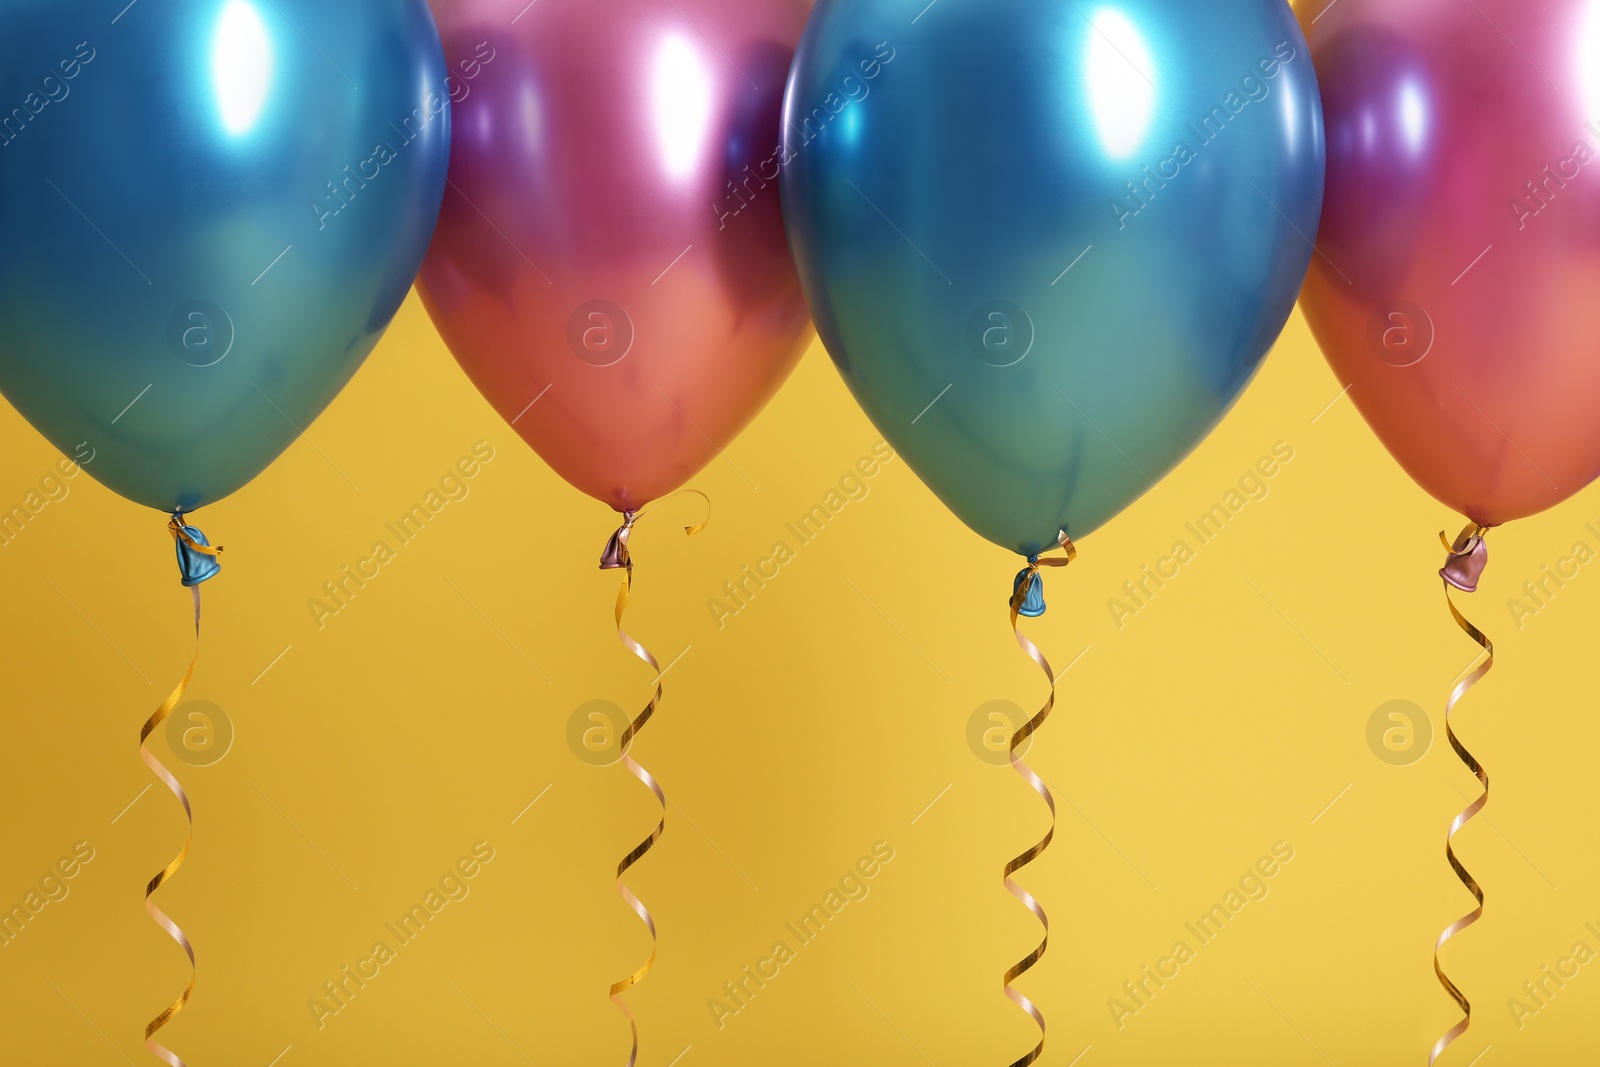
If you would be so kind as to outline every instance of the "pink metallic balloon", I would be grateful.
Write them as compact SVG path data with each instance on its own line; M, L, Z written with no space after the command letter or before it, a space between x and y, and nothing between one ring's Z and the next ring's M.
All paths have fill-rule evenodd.
M424 302L446 342L481 392L547 462L574 486L624 512L678 489L749 423L790 374L810 338L809 318L786 243L778 190L781 99L788 68L810 7L804 0L433 0L452 74L453 134L450 182L437 232L419 283Z
M1550 508L1584 488L1600 470L1600 124L1600 2L1588 0L1310 0L1300 6L1324 99L1329 170L1318 248L1302 297L1304 311L1330 363L1363 415L1409 474L1436 498L1482 525L1497 525Z

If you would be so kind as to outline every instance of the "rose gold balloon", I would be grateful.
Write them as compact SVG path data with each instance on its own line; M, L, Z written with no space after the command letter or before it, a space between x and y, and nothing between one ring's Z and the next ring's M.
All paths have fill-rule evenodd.
M1300 6L1324 99L1329 173L1317 255L1303 293L1303 307L1322 348L1362 414L1406 470L1436 498L1484 526L1501 524L1551 507L1584 488L1600 470L1600 127L1600 5L1595 0L1313 0Z
M781 100L787 71L810 7L804 0L545 0L433 0L452 74L453 134L450 180L439 227L420 279L422 298L446 342L479 389L535 450L574 486L624 512L681 487L750 422L791 372L810 337L809 321L782 227L778 185Z

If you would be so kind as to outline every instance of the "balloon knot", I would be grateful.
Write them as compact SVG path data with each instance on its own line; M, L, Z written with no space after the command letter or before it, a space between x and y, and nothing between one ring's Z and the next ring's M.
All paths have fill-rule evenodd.
M1030 618L1040 617L1047 611L1043 595L1043 579L1037 568L1037 558L1030 559L1030 566L1019 572L1015 579L1011 603L1019 615Z
M197 528L185 522L182 512L175 512L169 523L168 529L174 539L181 584L186 587L196 587L220 573L221 566L218 557L223 550L222 546L211 546L204 533Z
M1467 526L1452 544L1441 531L1440 537L1450 554L1444 566L1439 572L1445 583L1465 593L1476 592L1482 575L1488 563L1488 554L1486 538L1489 528L1473 522Z
M632 528L637 518L637 513L625 510L623 524L609 539L603 551L599 566L603 570L628 569L631 564L628 543Z

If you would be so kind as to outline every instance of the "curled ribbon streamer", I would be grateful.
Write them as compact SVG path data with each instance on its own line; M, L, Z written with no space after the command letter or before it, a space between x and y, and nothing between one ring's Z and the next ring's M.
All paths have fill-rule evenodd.
M1461 613L1450 594L1452 586L1465 592L1475 591L1477 577L1488 559L1484 538L1488 528L1475 525L1466 529L1453 545L1440 535L1450 553L1443 575L1447 603L1457 625L1484 650L1485 655L1453 687L1446 704L1445 717L1447 737L1456 754L1478 779L1484 789L1482 795L1452 820L1447 836L1446 855L1450 866L1478 903L1475 909L1445 929L1435 942L1434 967L1438 980L1463 1012L1463 1018L1442 1036L1432 1048L1428 1062L1431 1067L1447 1048L1470 1028L1472 1011L1469 999L1445 973L1438 956L1446 942L1479 921L1484 915L1485 893L1454 853L1453 841L1457 833L1486 807L1489 797L1489 779L1483 767L1454 734L1450 714L1465 694L1491 670L1494 664L1493 643Z
M186 840L177 857L148 882L145 897L145 909L155 923L168 933L185 952L191 965L191 977L185 991L145 1027L145 1045L151 1053L173 1067L186 1067L184 1061L154 1039L154 1035L168 1023L188 1002L195 990L196 970L195 952L186 935L151 899L153 894L173 877L188 856L193 842L193 816L190 802L184 790L171 773L158 761L148 748L148 739L169 716L181 700L193 676L198 661L201 612L200 590L197 584L191 588L194 603L196 643L190 663L181 681L143 726L140 735L140 752L145 763L179 800L188 820ZM188 536L174 529L174 536L189 542ZM190 545L204 552L203 546Z
M623 617L630 600L633 566L627 540L632 529L654 507L639 515L626 513L624 526L611 539L601 565L603 569L626 569L615 607L615 617L619 641L632 653L649 666L656 676L654 693L647 705L625 730L620 741L623 766L653 793L661 807L662 817L650 835L624 857L617 867L617 892L645 924L651 935L652 945L649 957L634 973L610 986L610 998L630 1025L631 1048L626 1067L636 1067L639 1045L637 1023L626 1001L621 995L644 979L653 967L657 957L657 929L651 912L623 881L624 874L647 854L664 833L667 802L664 792L654 777L630 755L630 744L656 712L663 695L660 664L653 654L623 629ZM708 504L708 518L697 525L685 527L685 534L691 536L703 530L709 521L709 498L699 491L689 490L684 493L698 496Z
M1042 779L1017 756L1017 748L1038 730L1053 710L1056 694L1056 677L1050 664L1036 645L1019 630L1018 623L1019 614L1033 584L1039 580L1040 567L1064 567L1076 559L1076 547L1063 531L1058 547L1065 549L1066 558L1029 557L1028 569L1013 595L1010 605L1010 621L1018 645L1044 671L1050 686L1049 697L1039 712L1012 735L1009 746L1010 766L1045 800L1051 815L1050 829L1038 843L1005 865L1003 879L1005 887L1043 924L1044 934L1038 947L1005 973L1003 987L1004 994L1035 1021L1040 1031L1040 1042L1029 1052L1012 1063L1009 1067L1027 1067L1042 1056L1047 1032L1043 1014L1031 1000L1012 987L1012 982L1035 966L1047 951L1050 921L1037 900L1010 877L1035 859L1052 843L1056 825L1056 805L1053 795Z

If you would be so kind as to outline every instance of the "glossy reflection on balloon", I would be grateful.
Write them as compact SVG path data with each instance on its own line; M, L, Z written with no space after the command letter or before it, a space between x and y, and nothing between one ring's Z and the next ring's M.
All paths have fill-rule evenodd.
M448 91L439 36L423 0L166 0L132 5L114 21L100 6L47 0L11 0L0 7L0 391L55 445L124 497L167 511L191 510L223 498L257 475L314 420L361 364L406 296L430 237L444 187L449 145Z
M274 59L271 38L257 8L244 0L229 0L222 12L212 49L212 72L219 112L224 130L232 136L239 137L249 133L264 110L274 77Z
M528 5L526 0L435 0L451 63L483 63L485 76L457 106L450 186L420 287L427 309L458 361L503 417L567 481L620 511L636 510L682 485L730 443L790 374L809 338L809 323L782 227L777 186L779 118L783 82L809 6L804 0L674 0L673 4L614 0Z
M791 240L818 328L848 384L878 428L957 515L985 537L1026 555L1053 546L1062 530L1080 540L1155 483L1207 434L1243 389L1286 321L1305 271L1321 201L1324 147L1316 81L1302 34L1282 0L1220 0L1197 6L1155 0L1062 4L1017 0L823 0L798 53L786 100L784 202Z
M1100 8L1090 20L1094 32L1086 37L1083 91L1088 96L1100 147L1109 159L1128 159L1143 145L1149 126L1156 97L1155 68L1144 39L1136 26L1120 11L1114 8Z
M1422 0L1342 0L1305 9L1315 61L1323 89L1328 133L1328 181L1319 245L1304 291L1305 313L1341 384L1400 464L1437 499L1483 525L1498 525L1546 509L1584 488L1600 470L1600 257L1600 127L1600 4L1593 0L1480 0L1461 9Z

